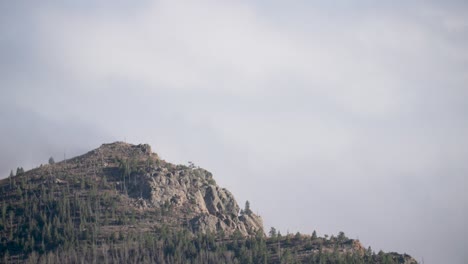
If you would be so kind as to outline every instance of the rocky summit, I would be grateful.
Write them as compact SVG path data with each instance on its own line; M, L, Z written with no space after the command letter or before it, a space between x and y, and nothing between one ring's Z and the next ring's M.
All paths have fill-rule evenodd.
M104 145L83 155L56 163L51 159L49 163L26 172L20 167L7 178L0 181L1 194L0 241L0 256L3 263L78 263L102 261L109 263L336 263L347 259L353 263L417 263L410 256L393 253L373 252L370 248L366 249L356 240L348 239L342 234L338 237L323 238L298 234L283 236L272 229L267 237L264 231L262 218L251 211L248 201L242 211L231 192L217 185L210 172L194 165L176 165L165 161L152 151L148 144L134 145L122 142Z
M35 181L42 181L45 185L67 186L74 189L81 195L86 194L79 189L84 180L85 185L96 185L99 191L110 196L117 195L115 198L129 209L137 209L139 214L161 213L162 221L142 223L149 228L157 226L162 222L167 223L178 223L186 226L194 232L222 232L227 235L231 235L237 231L244 236L253 235L259 230L263 230L262 218L252 213L240 215L240 208L233 196L229 191L218 186L209 171L193 166L175 165L164 161L156 154L151 152L151 148L148 144L136 145L120 142L109 144L104 144L100 147L81 156L58 163L45 165L26 173L23 177Z

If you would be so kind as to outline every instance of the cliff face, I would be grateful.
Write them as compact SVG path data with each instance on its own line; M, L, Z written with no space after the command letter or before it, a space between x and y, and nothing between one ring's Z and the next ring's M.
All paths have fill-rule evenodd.
M146 208L154 207L159 208L170 207L175 214L189 219L190 228L195 232L223 232L227 235L231 235L238 231L242 236L253 235L258 231L263 229L263 225L261 217L252 213L239 215L240 209L233 195L227 190L218 186L215 182L211 173L206 170L199 168L182 166L178 166L157 160L149 167L147 167L145 172L140 173L137 171L135 177L139 179L135 184L130 181L129 186L131 190L130 196L138 196L134 192L140 190L146 190L147 196L142 195L140 199L145 199ZM136 149L140 146L134 146Z

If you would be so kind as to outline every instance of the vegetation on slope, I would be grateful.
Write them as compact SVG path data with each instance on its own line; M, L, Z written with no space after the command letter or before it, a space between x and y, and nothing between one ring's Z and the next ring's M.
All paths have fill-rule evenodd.
M177 206L177 201L164 201L158 206L146 206L150 195L147 186L140 180L154 168L161 171L177 170L203 176L208 184L215 184L211 177L204 176L203 171L192 166L172 165L161 160L144 145L130 146L121 143L107 146L105 154L99 149L70 160L59 162L50 159L48 164L27 172L20 168L8 178L0 181L0 263L94 263L98 262L111 263L411 263L412 259L408 256L396 254L374 253L370 250L364 250L357 241L348 239L342 233L338 237L322 238L316 236L292 235L282 236L276 232L270 232L270 237L266 237L262 230L250 231L248 237L238 229L226 235L223 228L215 232L194 230L187 217L195 214L190 206L193 201ZM248 202L241 212L240 219L247 219L252 213Z

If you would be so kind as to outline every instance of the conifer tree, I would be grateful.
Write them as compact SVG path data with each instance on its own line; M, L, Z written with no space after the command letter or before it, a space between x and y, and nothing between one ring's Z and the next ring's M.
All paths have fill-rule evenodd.
M252 214L252 212L250 208L250 202L247 200L245 203L244 213L248 215Z

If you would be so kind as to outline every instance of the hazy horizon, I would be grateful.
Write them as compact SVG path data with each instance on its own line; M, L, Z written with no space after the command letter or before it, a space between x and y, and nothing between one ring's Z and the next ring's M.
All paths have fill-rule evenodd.
M468 263L466 245L468 214L468 4L462 1L394 1L387 3L364 1L297 1L293 3L276 1L138 1L19 1L0 1L0 132L0 179L19 166L27 170L45 163L51 155L57 161L81 154L110 142L148 143L156 153L169 162L185 164L189 161L212 172L218 184L232 192L241 206L248 199L253 210L262 216L267 230L273 226L282 232L332 234L342 231L376 250L404 252L425 263Z

